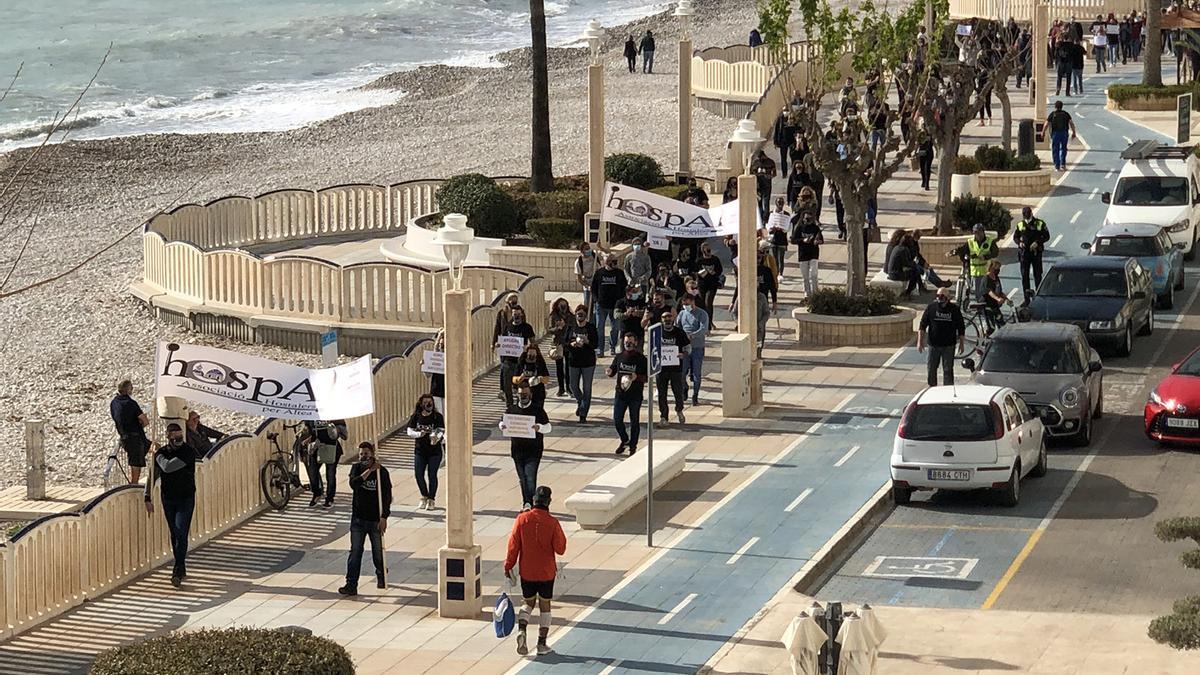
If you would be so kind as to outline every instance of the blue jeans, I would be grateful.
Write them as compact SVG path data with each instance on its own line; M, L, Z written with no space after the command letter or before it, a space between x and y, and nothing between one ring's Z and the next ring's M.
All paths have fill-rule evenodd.
M885 137L885 132L882 130L872 129L869 135L869 148L873 151L880 145L884 143Z
M636 447L640 433L640 407L643 401L641 397L630 399L617 395L614 399L614 425L622 443L631 447ZM625 420L627 412L631 429L627 430Z
M427 455L419 452L414 452L414 459L415 477L420 494L424 498L435 499L438 487L438 478L437 474L443 458L443 453L431 454Z
M595 311L595 320L598 336L597 354L603 354L606 331L606 326L609 330L608 341L610 352L615 352L620 333L618 322L614 315L614 309L601 307L597 304Z
M1056 168L1060 168L1065 167L1066 161L1067 147L1069 139L1069 131L1065 130L1061 131L1051 131L1052 154L1053 162Z
M575 416L586 418L590 409L592 388L595 366L580 368L570 367L568 373L568 380L571 392L577 402Z
M690 377L692 384L692 400L698 399L702 376L702 367L705 351L703 346L697 347L693 346L687 356L683 365L685 376Z
M1072 73L1073 81L1075 85L1077 95L1082 95L1083 69L1081 68L1073 68Z
M347 562L346 585L356 590L361 572L361 563L364 550L365 539L370 536L372 557L377 577L383 576L384 566L384 553L378 521L367 521L356 517L352 517L350 529L351 548Z
M655 50L645 50L642 52L643 60L643 73L653 73L654 57Z
M194 496L190 496L184 499L162 501L162 508L167 524L170 536L170 541L174 559L173 576L179 576L186 573L186 558L188 551L188 542L191 522L194 510L195 502Z
M519 482L523 504L533 504L533 495L537 486L537 476L542 453L522 453L512 455Z

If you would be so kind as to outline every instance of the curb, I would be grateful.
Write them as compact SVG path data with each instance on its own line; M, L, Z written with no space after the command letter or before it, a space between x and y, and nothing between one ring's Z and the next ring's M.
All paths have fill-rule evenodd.
M715 673L715 666L736 646L741 643L766 614L786 596L792 593L806 594L806 590L828 574L842 558L845 553L858 545L863 534L874 529L894 508L890 495L891 484L889 479L830 538L788 582L697 671L697 675L711 675Z

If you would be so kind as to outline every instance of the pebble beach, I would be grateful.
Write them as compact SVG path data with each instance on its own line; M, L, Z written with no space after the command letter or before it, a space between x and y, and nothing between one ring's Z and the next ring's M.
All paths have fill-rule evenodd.
M9 272L37 212L35 231L4 291L9 292L64 270L136 227L159 209L236 194L250 195L281 188L313 188L351 182L387 183L473 172L495 175L529 174L530 73L528 48L498 54L490 68L432 66L386 75L365 88L400 90L405 94L394 104L352 112L290 132L132 136L47 146L17 183L30 179L23 190L11 189L0 210L13 209L0 231L0 276ZM0 488L20 483L24 474L23 421L37 418L46 421L48 478L52 484L98 485L105 457L116 439L108 409L117 381L128 376L135 382L135 397L147 408L151 401L153 348L159 340L184 341L232 349L305 366L319 366L319 357L264 345L250 345L192 333L158 322L126 291L141 272L141 238L136 233L66 278L0 301ZM663 13L608 30L603 52L606 68L606 153L641 152L654 156L668 172L676 165L677 20ZM555 175L586 171L586 49L554 48L550 55L551 120ZM693 42L699 48L741 42L756 21L754 5L727 0L697 0ZM734 123L697 109L693 114L694 164L697 174L711 176ZM629 74L620 50L625 38L652 29L659 44L654 75ZM249 430L258 421L215 410L202 410L206 424L227 431ZM25 148L0 155L0 186L7 184L34 150Z

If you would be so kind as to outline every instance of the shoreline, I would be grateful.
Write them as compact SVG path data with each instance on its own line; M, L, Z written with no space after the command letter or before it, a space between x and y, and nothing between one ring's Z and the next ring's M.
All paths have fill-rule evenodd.
M530 83L526 48L503 53L512 64L502 68L433 66L386 76L380 85L402 82L414 90L393 104L351 112L291 131L127 136L47 146L29 175L31 187L18 197L12 217L0 233L0 269L7 273L38 205L37 231L7 287L10 291L63 270L106 245L184 193L180 203L205 201L234 194L251 195L283 188L313 188L349 182L390 183L473 172L495 175L529 175ZM189 333L156 320L126 292L143 265L140 239L132 235L75 273L57 282L0 301L0 357L9 365L0 376L0 488L19 483L24 475L23 419L46 419L48 481L54 484L96 484L114 435L107 407L117 381L127 376L135 383L135 398L148 407L155 342L185 340L307 366L319 365L318 356ZM676 167L677 20L662 12L607 30L604 55L606 78L606 153L643 152L656 158L668 173ZM554 48L550 58L551 133L555 175L584 173L587 165L587 90L584 48ZM755 7L728 0L699 0L693 35L696 46L729 45L756 23ZM693 110L693 166L703 176L715 167L735 121ZM629 74L619 48L627 34L653 29L660 46L654 75ZM216 410L202 410L206 424L227 432L251 427L252 420ZM4 184L32 149L19 149L0 156L0 184Z

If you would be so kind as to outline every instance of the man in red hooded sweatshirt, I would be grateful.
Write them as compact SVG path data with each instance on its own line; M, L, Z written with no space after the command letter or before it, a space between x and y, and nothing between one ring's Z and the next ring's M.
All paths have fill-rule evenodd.
M519 564L519 580L524 601L518 614L517 651L521 656L528 653L526 630L535 601L539 604L539 626L537 652L541 656L550 652L547 640L549 629L552 623L551 602L557 570L556 555L565 555L566 539L560 523L550 514L551 490L548 486L539 486L534 493L532 508L519 514L509 539L504 569L505 575L515 584L519 581L513 569Z

